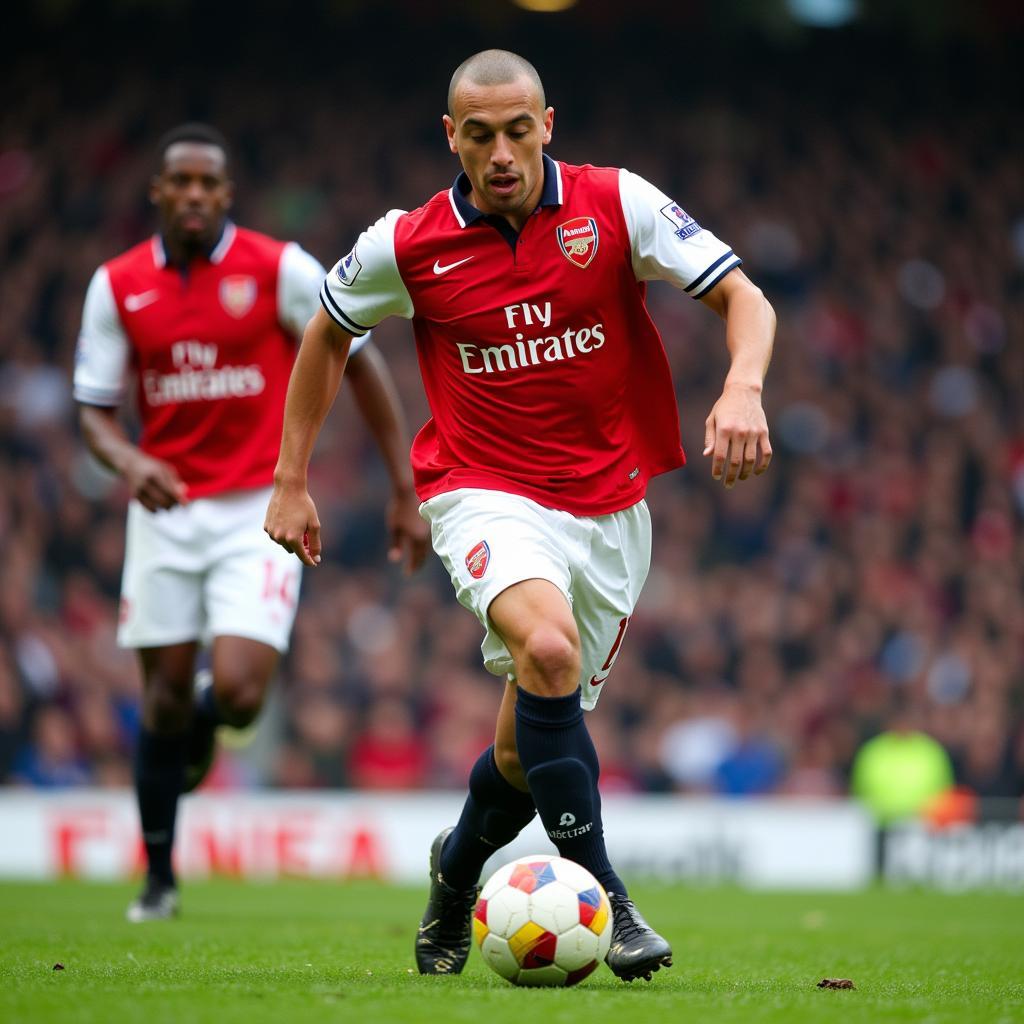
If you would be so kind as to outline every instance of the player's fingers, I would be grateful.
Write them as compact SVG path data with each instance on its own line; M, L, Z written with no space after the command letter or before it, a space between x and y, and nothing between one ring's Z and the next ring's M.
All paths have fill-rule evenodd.
M715 440L712 459L712 476L716 481L722 480L730 450L730 437L724 430L716 430Z
M134 497L148 511L152 513L158 511L161 506L154 501L145 491L137 493Z
M315 520L313 523L309 524L303 539L303 544L304 548L312 559L314 564L319 564L321 560L322 543L321 540L321 530L319 522Z
M756 475L763 474L767 469L771 461L773 453L767 431L763 432L759 442L759 456L755 471Z
M713 413L708 416L705 422L704 448L702 454L706 456L710 455L714 447L715 441L715 421Z
M165 494L172 504L187 504L187 487L173 467L165 463L158 463L156 471L152 477L152 483L156 486Z
M178 503L174 493L168 490L157 480L151 480L147 480L136 496L144 505L152 511L170 509Z
M420 568L424 562L428 551L428 540L424 537L413 537L411 547L409 567L409 571L413 572Z
M396 564L402 561L407 533L396 521L390 524L389 537L389 545L387 555L389 561Z
M305 531L301 535L295 534L287 535L284 540L283 546L292 553L296 555L304 565L311 567L315 567L316 563L307 549L307 537Z
M742 433L736 433L731 436L729 451L726 462L724 484L727 489L732 488L737 481L743 462L745 442L746 438Z
M722 480L726 487L735 486L736 479L743 464L743 445L746 439L745 435L740 431L728 430L729 444L728 451L725 458L725 468Z
M747 438L743 448L743 457L738 479L745 480L750 476L754 468L757 458L758 444L757 435L751 434Z

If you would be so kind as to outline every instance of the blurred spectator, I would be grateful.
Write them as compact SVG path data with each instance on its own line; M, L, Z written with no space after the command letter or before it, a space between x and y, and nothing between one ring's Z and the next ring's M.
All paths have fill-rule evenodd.
M89 772L76 747L74 721L68 713L56 705L47 705L38 710L33 723L30 743L22 748L15 761L13 775L15 781L44 788L82 785L90 780Z
M932 801L949 790L953 783L953 770L949 756L941 744L926 734L910 727L909 721L903 718L891 729L868 740L857 753L852 766L851 786L853 794L862 800L880 824L887 824L916 816Z

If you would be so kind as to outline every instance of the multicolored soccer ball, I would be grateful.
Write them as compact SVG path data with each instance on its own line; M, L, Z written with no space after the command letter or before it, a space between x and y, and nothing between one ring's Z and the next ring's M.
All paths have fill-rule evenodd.
M475 938L485 961L495 972L514 984L528 986L572 986L583 980L597 968L608 952L612 930L611 909L605 890L584 867L560 857L533 854L501 867L484 885L473 918Z

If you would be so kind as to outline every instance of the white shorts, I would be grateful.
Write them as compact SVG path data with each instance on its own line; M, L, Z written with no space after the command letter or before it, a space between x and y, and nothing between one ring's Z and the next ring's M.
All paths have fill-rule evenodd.
M162 646L194 640L209 643L213 637L224 635L243 637L286 651L297 606L301 574L300 560L270 540L262 528L271 492L269 487L198 499L183 506L151 513L135 500L129 504L118 638L119 646L132 648Z
M487 631L482 646L485 667L493 674L515 676L512 657L487 615L490 604L506 588L530 578L546 579L559 588L569 603L580 634L582 705L587 711L594 707L610 671L649 570L651 551L651 522L645 500L621 511L597 517L576 517L566 512L549 509L527 498L500 491L464 488L439 495L422 504L419 512L431 524L433 548L447 567L460 603L475 613Z

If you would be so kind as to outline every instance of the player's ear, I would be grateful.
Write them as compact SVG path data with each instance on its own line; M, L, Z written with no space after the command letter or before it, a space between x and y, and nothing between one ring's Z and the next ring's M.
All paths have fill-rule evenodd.
M235 193L235 186L233 180L229 180L225 183L224 194L224 202L223 206L226 211L232 207Z
M155 175L150 179L149 194L149 199L152 205L159 205L161 180L160 175Z
M549 144L552 137L554 114L554 108L549 106L545 109L543 123L544 127L543 140L543 144Z
M458 148L456 140L456 127L452 118L446 113L442 118L445 128L449 146L451 152L456 155L458 154Z

